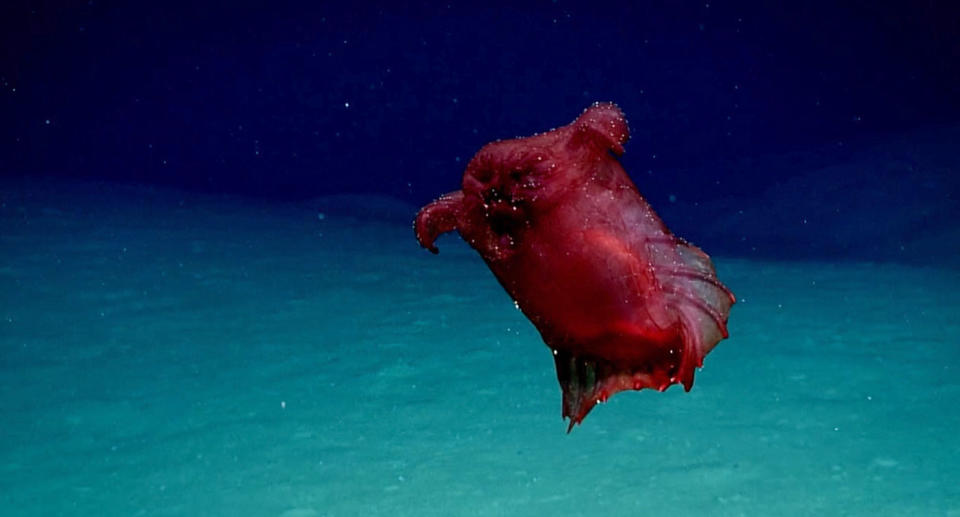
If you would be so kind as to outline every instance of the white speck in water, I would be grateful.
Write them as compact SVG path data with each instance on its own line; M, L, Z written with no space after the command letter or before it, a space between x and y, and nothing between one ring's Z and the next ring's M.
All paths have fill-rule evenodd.
M879 467L888 468L896 467L899 463L894 459L887 457L878 457L873 460L872 464Z

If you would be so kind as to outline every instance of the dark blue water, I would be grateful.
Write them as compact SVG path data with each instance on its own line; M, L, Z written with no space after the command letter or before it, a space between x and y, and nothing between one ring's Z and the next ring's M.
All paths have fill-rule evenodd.
M6 5L0 34L0 395L0 513L12 515L633 515L960 515L960 383L954 370L960 356L960 74L957 12L946 4L863 6L850 2L776 6L751 2L611 4L601 8L557 1L500 8L452 4L321 6L310 4L132 5L95 2ZM669 227L713 256L719 278L737 293L728 339L709 355L692 391L619 393L567 436L549 350L473 251L455 236L442 237L438 257L417 247L410 224L417 207L458 186L466 161L486 142L560 127L597 100L614 101L625 111L632 132L622 164Z

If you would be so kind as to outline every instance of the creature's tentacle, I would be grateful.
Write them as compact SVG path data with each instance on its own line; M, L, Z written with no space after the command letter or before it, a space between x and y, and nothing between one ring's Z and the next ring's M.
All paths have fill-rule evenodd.
M434 243L437 237L444 233L458 229L460 217L462 212L463 192L458 190L444 195L420 210L415 219L414 228L416 237L421 246L436 254L438 250Z
M702 366L705 353L703 343L702 336L695 319L692 318L686 313L681 310L682 338L684 346L681 356L681 360L676 372L676 380L681 383L686 391L689 391L693 385L695 369Z

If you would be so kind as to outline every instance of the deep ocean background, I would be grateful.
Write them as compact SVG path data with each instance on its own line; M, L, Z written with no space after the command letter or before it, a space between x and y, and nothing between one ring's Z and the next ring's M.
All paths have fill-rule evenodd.
M258 2L136 3L90 1L5 3L2 14L0 85L0 170L5 176L38 174L127 181L295 201L340 193L385 194L417 206L456 186L465 163L480 146L493 139L525 135L567 123L592 101L616 101L627 114L633 135L623 162L654 206L669 214L670 198L682 204L671 218L679 233L711 249L776 257L816 256L948 261L958 250L954 242L941 252L928 243L900 251L901 241L948 230L926 220L958 215L955 158L936 150L914 150L913 145L953 146L960 114L960 9L952 2L615 2L595 4L556 1L476 5L469 3L262 3ZM769 211L706 230L696 222L717 217L689 205L735 198L739 207L811 171L854 160L846 197L799 204L782 221ZM850 220L894 227L895 250L877 243L882 231L857 237ZM932 215L906 224L888 213L903 194L913 213L925 207ZM830 180L807 178L786 196L798 199L831 188ZM894 164L880 174L872 157ZM717 207L733 214L735 205Z
M949 1L737 1L441 3L251 2L91 2L4 2L0 7L0 515L276 515L287 517L350 515L833 515L960 516L960 155L960 6ZM692 390L618 393L567 435L550 351L472 250L453 234L439 239L439 257L419 249L410 228L416 208L457 187L466 163L482 144L566 125L594 101L615 101L626 113L632 134L621 162L670 229L709 252L721 280L736 293L728 338L709 354Z

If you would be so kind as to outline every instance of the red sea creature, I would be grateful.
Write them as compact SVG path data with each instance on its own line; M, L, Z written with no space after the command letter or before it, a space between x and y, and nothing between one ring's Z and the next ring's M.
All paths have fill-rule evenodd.
M726 324L735 296L717 279L711 259L700 249L673 235L638 191L618 161L629 135L626 120L617 105L596 103L569 125L529 137L493 142L483 147L468 165L462 179L462 189L445 195L421 209L415 220L416 237L421 245L436 254L435 241L440 234L455 230L481 255L495 276L536 328L553 354L563 397L563 417L570 419L568 431L596 405L619 391L652 388L662 391L678 382L688 391L705 355L728 335Z

